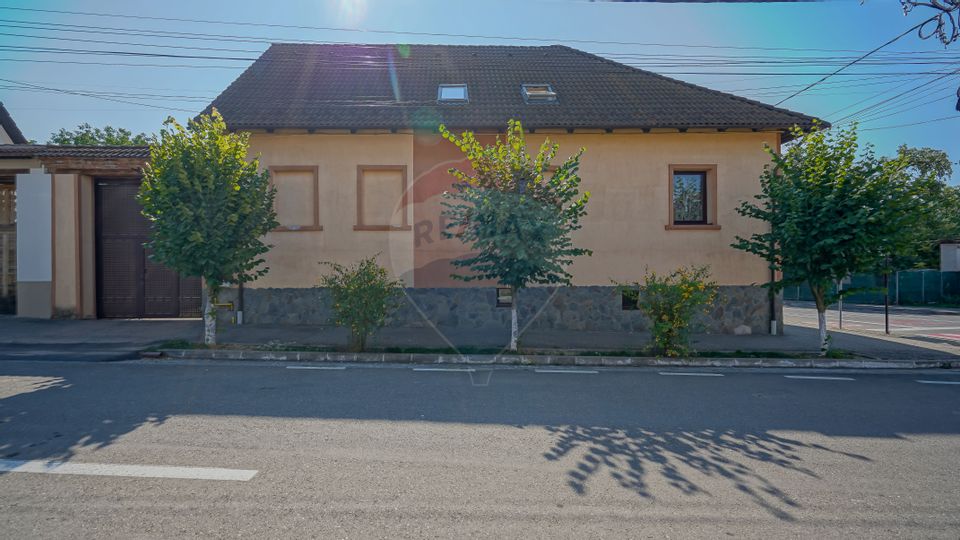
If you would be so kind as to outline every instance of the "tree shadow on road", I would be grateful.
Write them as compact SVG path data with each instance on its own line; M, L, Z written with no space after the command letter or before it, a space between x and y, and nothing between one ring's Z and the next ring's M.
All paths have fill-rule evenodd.
M84 389L61 377L15 376L5 378L3 391L0 395L0 459L63 461L69 460L81 449L99 449L109 446L122 436L146 424L162 425L169 415L160 413L143 413L138 405L124 409L121 403L116 403L110 396ZM71 411L62 408L80 400L111 405L116 408L108 414L96 414L81 422L56 422L57 418L67 418ZM57 429L48 429L49 424L58 425Z
M616 429L604 427L548 426L547 430L555 435L555 443L543 456L549 461L561 461L576 454L574 466L567 472L567 484L576 494L585 495L591 478L605 471L622 487L648 499L655 499L648 477L657 472L669 485L685 495L708 494L686 472L695 472L703 476L724 479L762 508L778 519L793 521L788 509L801 507L798 502L751 467L751 461L767 463L814 478L820 478L817 474L804 466L798 451L804 448L831 451L827 448L767 433L707 429L695 431L655 431L647 429ZM871 461L866 456L840 452L848 457L863 461Z

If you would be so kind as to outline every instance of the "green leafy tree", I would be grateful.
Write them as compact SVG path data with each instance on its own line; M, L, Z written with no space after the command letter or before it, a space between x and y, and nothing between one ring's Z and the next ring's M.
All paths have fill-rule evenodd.
M148 244L154 259L186 275L203 277L205 297L204 318L204 340L208 345L216 343L216 321L214 305L223 284L247 282L262 276L268 271L261 256L270 249L261 238L277 225L273 205L275 194L266 171L260 173L258 159L247 161L249 135L245 133L229 133L219 113L215 110L209 115L202 115L184 127L171 118L167 120L158 140L151 145L149 162L144 170L144 178L138 196L144 215L151 221L151 237Z
M918 196L903 159L883 160L876 158L869 147L860 153L855 127L844 130L802 132L798 127L791 131L796 141L781 156L768 147L772 160L761 175L761 193L755 196L755 202L743 202L737 211L742 215L770 223L770 230L746 238L738 237L734 247L760 256L785 277L767 285L779 290L788 285L806 283L812 292L818 313L821 354L825 355L829 346L825 315L826 308L841 295L857 291L851 288L838 293L832 290L833 284L851 274L887 269L891 258L910 255L917 245L914 227L926 214L927 206Z
M699 313L708 313L717 295L718 289L716 282L711 280L708 267L682 267L669 274L661 275L649 271L645 273L643 283L617 284L621 293L636 302L637 306L650 319L653 347L656 353L674 357L681 356L690 352L689 337L695 316Z
M469 130L456 137L441 124L440 133L464 152L473 170L468 172L454 168L449 171L456 179L452 191L444 193L443 214L449 221L443 235L448 238L459 238L473 253L452 263L465 271L452 276L463 281L492 280L512 290L510 350L516 351L518 336L517 291L531 284L571 284L571 275L566 269L577 256L593 254L590 250L574 247L571 233L581 228L580 220L585 214L590 192L580 193L579 165L584 148L567 159L550 174L551 163L560 148L546 139L535 157L528 153L521 122L510 120L504 140L498 137L493 145L483 146Z
M898 147L897 155L905 160L908 172L916 178L930 178L945 183L950 179L953 173L952 163L948 154L944 151L928 147L914 148L904 144Z
M141 146L150 144L150 137L143 133L134 135L130 130L108 126L101 128L94 127L87 123L82 123L73 131L61 128L58 132L51 134L47 144L78 146Z
M944 151L931 148L912 148L902 144L898 149L897 157L906 163L906 171L912 179L919 197L929 206L929 211L926 215L926 219L918 220L913 229L918 239L917 253L894 259L891 264L894 269L917 268L938 268L940 256L939 243L945 240L954 240L960 238L960 189L947 184L953 173L953 168L948 154Z
M399 306L398 300L403 295L402 283L390 277L386 269L378 264L375 257L361 259L357 264L347 266L331 262L320 263L331 268L332 272L321 277L320 285L330 290L332 297L335 316L332 321L337 326L347 327L350 331L350 349L363 352L370 335L384 325L389 314Z

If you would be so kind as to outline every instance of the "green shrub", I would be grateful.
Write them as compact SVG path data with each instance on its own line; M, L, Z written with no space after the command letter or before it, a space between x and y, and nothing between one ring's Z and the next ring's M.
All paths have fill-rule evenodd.
M337 326L347 327L350 331L350 339L349 348L354 351L363 351L369 336L380 327L384 326L387 316L399 306L399 299L402 294L402 283L389 277L387 270L378 264L375 256L361 260L353 265L347 266L331 262L319 263L330 267L331 273L321 277L320 285L329 289L331 293L335 315L330 321Z
M650 318L653 347L656 354L675 357L689 353L689 334L693 319L698 312L707 313L717 294L717 284L711 280L708 267L682 267L666 275L659 275L654 272L646 271L643 283L618 284L619 291L629 298L637 301L637 306Z

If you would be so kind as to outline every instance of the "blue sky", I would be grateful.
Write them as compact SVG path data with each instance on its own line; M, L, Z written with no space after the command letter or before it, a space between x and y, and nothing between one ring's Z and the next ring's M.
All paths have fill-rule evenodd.
M44 142L52 131L86 122L154 133L169 114L186 119L212 99L248 65L249 61L109 56L8 48L13 47L129 51L255 58L268 42L290 40L377 43L567 44L660 73L773 104L860 54L881 44L928 16L918 11L905 17L896 0L755 4L692 4L596 3L567 0L498 1L420 0L231 1L227 2L167 0L163 2L97 1L0 1L0 6L130 15L124 18L0 9L0 77L14 82L0 81L0 97L28 138ZM923 41L911 33L862 64L781 105L835 122L852 113L861 120L861 139L875 144L879 153L892 154L900 143L945 149L956 163L960 156L960 115L954 108L960 71L960 42L945 48L934 40ZM242 25L164 21L145 17L171 17L257 23ZM205 40L142 35L144 30L188 33L205 36ZM36 87L97 94L136 105L50 91ZM365 31L293 29L264 24L351 28ZM945 117L949 120L907 126ZM232 50L211 52L200 47ZM81 65L61 62L93 62Z

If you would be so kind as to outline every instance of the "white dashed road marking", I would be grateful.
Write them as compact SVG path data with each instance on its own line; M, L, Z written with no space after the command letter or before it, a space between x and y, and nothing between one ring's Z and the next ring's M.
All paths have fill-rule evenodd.
M572 369L568 370L556 369L535 369L534 371L537 373L551 373L574 374L598 374L599 372L595 370L576 370Z
M475 372L475 369L471 368L412 368L414 372L415 371L428 372Z
M347 369L346 366L302 366L295 365L291 366L286 366L286 369L303 370L343 370Z
M793 375L786 375L783 377L790 379L817 380L847 381L854 381L854 378L846 377L824 376L815 376Z
M75 463L52 461L40 461L0 460L0 472L15 472L26 473L129 477L204 480L237 481L249 481L257 474L258 470L250 470L198 467L156 466L109 464Z
M715 373L693 372L659 372L660 375L669 376L692 376L715 377L723 377L723 374Z
M960 381L951 381L929 380L917 380L915 381L924 384L952 385L960 385Z

